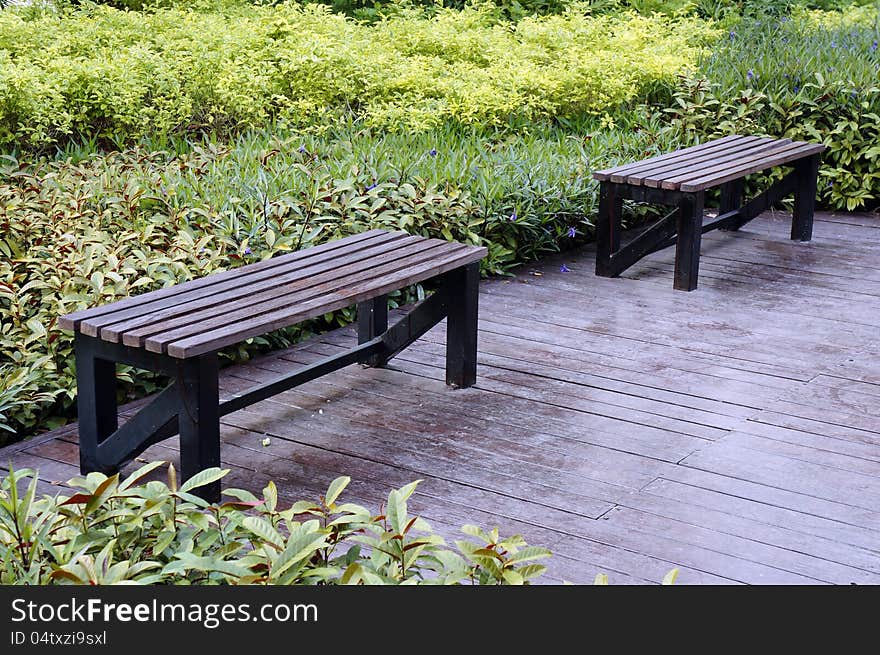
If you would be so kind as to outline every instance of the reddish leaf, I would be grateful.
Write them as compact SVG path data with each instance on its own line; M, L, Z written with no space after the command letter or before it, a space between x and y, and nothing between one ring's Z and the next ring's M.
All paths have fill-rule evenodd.
M226 501L219 506L222 508L245 509L256 507L263 504L264 501L260 500L256 501L246 501L236 500L234 501Z
M67 500L60 505L85 504L91 500L92 496L91 494L76 493Z

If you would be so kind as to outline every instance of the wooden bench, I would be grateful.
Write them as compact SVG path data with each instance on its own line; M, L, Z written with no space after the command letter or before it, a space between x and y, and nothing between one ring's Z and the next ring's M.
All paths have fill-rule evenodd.
M691 291L697 288L701 239L701 234L714 229L736 230L791 193L795 194L791 239L809 242L811 238L820 153L825 149L823 145L779 139L733 135L660 156L594 173L593 177L600 181L600 203L596 231L597 248L596 275L614 278L646 255L676 245L674 289ZM620 241L622 203L624 199L675 206L673 211L622 247ZM743 201L744 178L750 174L781 165L791 166L793 170L762 193L747 202ZM720 186L720 215L708 222L704 221L704 192Z
M446 383L465 388L475 383L479 262L487 253L486 248L375 230L61 317L60 328L74 330L78 401L81 472L100 471L110 474L154 443L179 433L181 470L184 480L205 468L220 465L220 417L353 363L381 366L443 319L447 317ZM357 303L359 345L351 350L290 373L221 402L218 387L218 351L223 348ZM118 427L115 380L117 362L169 375L171 383L122 427ZM429 280L438 282L437 290L395 324L388 327L387 293ZM219 500L220 487L218 483L200 490L207 500Z

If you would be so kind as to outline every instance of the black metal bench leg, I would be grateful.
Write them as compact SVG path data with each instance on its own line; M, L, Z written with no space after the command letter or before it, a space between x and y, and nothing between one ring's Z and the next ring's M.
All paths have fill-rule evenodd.
M220 466L220 427L218 373L218 356L214 353L182 361L179 365L176 381L180 396L180 405L178 417L180 440L180 460L183 481L207 468ZM220 498L220 481L195 490L199 496L210 502L218 502Z
M95 338L76 332L75 337L75 351L80 459L80 469L83 474L95 471L111 474L116 472L115 468L102 466L98 458L98 445L117 430L118 423L115 380L116 368L114 362L98 358L95 349Z
M357 305L358 339L358 344L364 344L385 333L388 329L388 306L387 295L382 295ZM363 361L367 366L380 367L387 363L384 359L378 356L373 356Z
M674 289L679 290L691 291L696 289L698 284L699 264L702 230L704 203L704 192L699 192L692 194L686 194L679 203L674 280Z
M724 214L741 208L743 199L744 189L744 177L725 183L720 186L720 197L719 214ZM725 231L735 231L739 229L739 225L735 223L729 223L719 229Z
M445 282L448 286L449 295L447 320L446 383L459 388L471 387L476 381L478 310L480 267L477 262L452 271L445 276Z
M602 182L600 186L600 194L599 207L596 228L596 245L597 249L595 275L605 277L613 277L617 275L611 266L611 258L620 248L621 215L622 211L622 199L618 196L616 183Z
M810 241L812 237L813 220L817 188L817 180L819 165L819 155L815 155L796 161L793 165L796 178L796 186L794 196L794 206L791 233L791 240Z

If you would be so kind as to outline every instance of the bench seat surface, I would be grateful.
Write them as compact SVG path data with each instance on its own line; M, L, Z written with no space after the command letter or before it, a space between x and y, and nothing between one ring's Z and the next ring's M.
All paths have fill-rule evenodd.
M59 319L59 327L102 339L182 359L203 354L313 318L425 280L482 259L488 253L485 248L381 230L374 230L299 251L64 316Z
M684 192L695 192L707 189L761 170L781 165L822 152L826 147L819 144L763 137L732 135L706 143L637 162L594 172L593 177L598 180Z

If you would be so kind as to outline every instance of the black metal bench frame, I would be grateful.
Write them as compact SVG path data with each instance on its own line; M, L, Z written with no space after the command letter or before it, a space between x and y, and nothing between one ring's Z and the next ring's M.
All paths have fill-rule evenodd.
M715 229L735 231L789 195L794 194L794 205L791 232L791 240L811 241L820 155L814 154L787 164L792 170L760 194L745 202L743 198L745 175L719 185L721 194L719 216L704 223L705 190L687 192L608 181L600 182L600 199L596 233L597 254L595 274L604 277L615 277L647 255L676 245L674 283L675 290L691 291L697 288L702 234ZM625 245L621 247L621 214L623 200L674 206L674 210L637 235Z
M179 433L181 471L183 480L206 468L220 466L220 417L271 397L346 366L357 363L379 368L447 317L446 383L459 388L471 387L476 380L479 261L452 270L432 278L438 285L436 291L418 304L404 317L389 327L387 294L379 295L357 304L359 346L295 371L221 401L219 395L219 367L217 351L185 359L179 359L76 332L74 336L78 394L80 464L82 472L98 471L111 474L152 445ZM119 427L115 380L117 363L168 375L173 381L126 423ZM213 503L220 499L220 482L198 489L199 495Z

